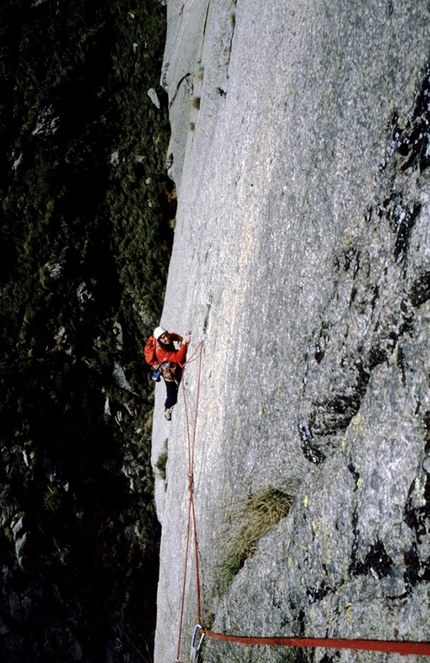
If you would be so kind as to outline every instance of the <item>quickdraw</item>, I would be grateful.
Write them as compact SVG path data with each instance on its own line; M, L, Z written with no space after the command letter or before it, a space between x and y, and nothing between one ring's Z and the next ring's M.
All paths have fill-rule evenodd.
M198 663L200 658L199 653L201 649L205 635L201 625L197 624L194 628L191 642L190 653L190 663ZM197 645L196 643L197 637L199 634L199 639Z

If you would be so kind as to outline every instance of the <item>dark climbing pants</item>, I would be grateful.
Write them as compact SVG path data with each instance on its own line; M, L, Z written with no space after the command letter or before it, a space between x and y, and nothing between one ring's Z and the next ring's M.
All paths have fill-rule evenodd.
M168 409L174 406L177 401L178 387L175 381L165 381L167 396L165 403L165 408Z

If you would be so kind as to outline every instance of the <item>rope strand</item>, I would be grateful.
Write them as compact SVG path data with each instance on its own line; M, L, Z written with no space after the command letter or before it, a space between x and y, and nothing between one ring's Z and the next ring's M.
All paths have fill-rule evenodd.
M188 454L188 486L189 492L185 555L184 568L178 636L176 662L180 661L180 652L182 636L187 578L189 561L189 553L191 533L191 525L194 533L194 547L196 582L197 608L197 621L201 622L201 595L199 573L199 561L197 531L194 496L193 494L194 486L194 453L197 428L197 420L200 391L203 341L201 341L189 359L182 365L183 371L190 362L198 359L199 363L193 425L193 428L191 432L189 410L184 380L182 376L182 388L184 401ZM194 356L199 353L198 357Z
M181 602L180 616L179 620L178 637L177 648L176 661L179 662L180 660L180 650L182 635L183 619L184 613L185 597L187 576L187 572L189 552L190 528L190 504L189 502L188 513L188 521L187 528L186 545L185 554L184 569Z
M342 649L376 651L391 653L422 655L430 655L430 643L403 641L389 641L357 639L311 638L289 637L253 637L229 635L214 632L207 630L202 627L197 627L197 631L201 633L206 637L222 641L232 642L247 645L263 645L294 647L306 647L317 648L315 647Z

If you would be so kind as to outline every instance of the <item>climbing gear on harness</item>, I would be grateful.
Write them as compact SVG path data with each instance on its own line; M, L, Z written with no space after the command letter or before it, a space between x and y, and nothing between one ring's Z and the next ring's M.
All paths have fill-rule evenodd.
M177 369L177 364L171 363L165 363L161 368L161 369L163 376L166 381L173 382L177 380L175 380Z
M158 382L160 381L160 377L162 372L161 369L159 369L154 372L153 372L151 377L154 381Z

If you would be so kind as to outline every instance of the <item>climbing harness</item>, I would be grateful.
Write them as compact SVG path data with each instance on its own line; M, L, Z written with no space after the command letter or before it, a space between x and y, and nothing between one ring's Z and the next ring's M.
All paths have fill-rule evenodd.
M203 339L198 345L195 351L185 363L182 368L198 358L198 373L193 426L191 430L187 397L183 380L182 379L186 424L188 451L188 481L189 493L185 556L177 649L177 653L175 663L180 663L180 657L188 566L190 551L190 543L192 531L194 535L194 551L197 615L198 622L193 629L190 650L190 663L199 663L202 645L205 638L234 643L248 645L321 648L372 651L407 655L430 656L430 642L392 641L357 639L316 638L290 637L254 637L224 634L206 630L201 624L201 591L200 584L198 540L193 488L194 480L194 456L200 391L203 344Z

